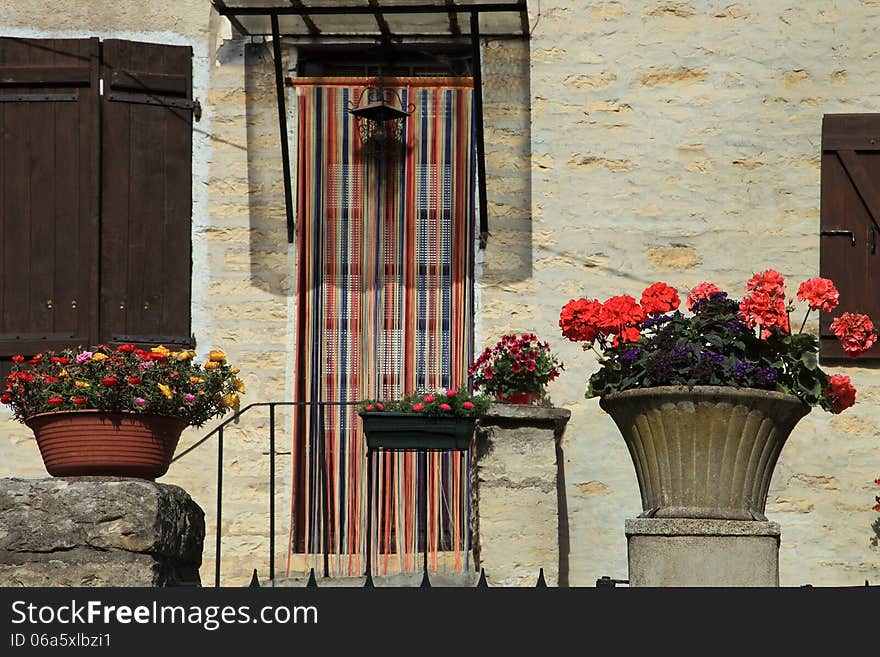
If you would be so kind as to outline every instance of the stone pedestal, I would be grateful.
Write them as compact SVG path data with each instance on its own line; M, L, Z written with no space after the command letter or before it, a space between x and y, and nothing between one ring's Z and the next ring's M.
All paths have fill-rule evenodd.
M560 500L565 519L564 493L556 449L570 415L567 409L503 404L492 404L487 415L480 419L477 431L477 453L473 471L473 491L474 510L472 514L475 563L485 569L489 586L534 586L542 567L548 585L557 586L560 563Z
M629 580L632 587L774 587L779 586L778 561L780 529L778 524L772 522L662 518L637 518L625 520L628 545Z
M0 586L85 586L144 587L198 584L205 530L203 511L184 490L176 486L142 480L105 477L76 477L72 478L25 479L0 478Z

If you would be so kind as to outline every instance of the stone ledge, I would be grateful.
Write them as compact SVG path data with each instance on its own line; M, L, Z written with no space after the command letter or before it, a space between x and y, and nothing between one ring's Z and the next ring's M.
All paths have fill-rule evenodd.
M571 413L568 409L549 406L541 406L495 403L491 403L487 412L479 421L479 426L517 426L526 424L530 425L547 426L553 427L557 431L562 431L569 420Z
M767 521L746 521L711 519L666 518L635 518L625 520L625 532L627 537L636 535L643 536L770 536L779 539L781 533L779 523Z

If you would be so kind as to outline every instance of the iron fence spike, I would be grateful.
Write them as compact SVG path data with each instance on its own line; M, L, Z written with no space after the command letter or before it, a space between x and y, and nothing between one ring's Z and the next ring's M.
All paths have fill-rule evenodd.
M420 588L430 588L432 587L430 581L427 570L423 570L423 576L422 581L420 585Z
M536 588L546 588L547 584L545 578L543 568L540 568L539 575L536 585Z
M477 588L488 588L488 584L484 569L482 567L480 577L477 584Z
M308 580L305 588L318 588L318 585L316 579L314 568L310 568L310 572Z
M253 588L257 588L261 587L258 577L256 568L254 567L252 577L250 582L249 587Z

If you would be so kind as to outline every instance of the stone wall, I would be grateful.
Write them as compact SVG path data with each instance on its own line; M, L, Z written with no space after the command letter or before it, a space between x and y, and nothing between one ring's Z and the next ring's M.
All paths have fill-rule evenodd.
M573 411L564 439L571 534L571 584L591 585L599 575L626 576L624 518L637 515L640 505L633 465L611 419L582 395L596 359L559 337L558 311L570 298L639 294L650 283L662 279L685 293L689 287L707 279L737 294L752 273L774 266L793 284L818 274L819 178L821 119L825 112L880 112L880 67L873 27L880 16L880 2L701 2L544 0L530 3L533 32L531 40L532 270L528 278L502 270L510 262L507 248L491 241L484 262L482 332L487 342L510 329L532 329L549 339L566 362L566 371L549 389L554 402ZM836 365L827 369L849 374L859 391L859 404L839 417L815 409L796 429L783 453L771 486L766 515L781 525L780 584L855 585L880 578L877 547L871 545L875 484L880 464L880 380L875 369Z

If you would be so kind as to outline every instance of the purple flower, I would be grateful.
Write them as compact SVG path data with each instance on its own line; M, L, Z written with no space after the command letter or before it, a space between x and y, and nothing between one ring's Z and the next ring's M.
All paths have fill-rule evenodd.
M184 397L184 398L186 402L191 403L195 400L196 396L191 393L187 393Z
M714 364L719 364L723 361L724 357L720 354L708 351L702 351L700 354L700 360L704 362L708 362Z
M674 347L673 352L673 357L679 359L686 357L693 353L693 348L689 345L682 346L678 346Z
M640 327L643 329L651 328L662 324L671 321L672 317L667 315L662 315L655 317L650 317L641 323Z
M77 364L81 365L89 361L93 357L93 352L89 351L85 351L75 356L75 360Z
M143 398L139 397L134 400L135 405L142 407L146 405L146 400Z
M642 349L635 347L625 352L620 356L621 360L628 361L632 361L637 359L641 353Z

